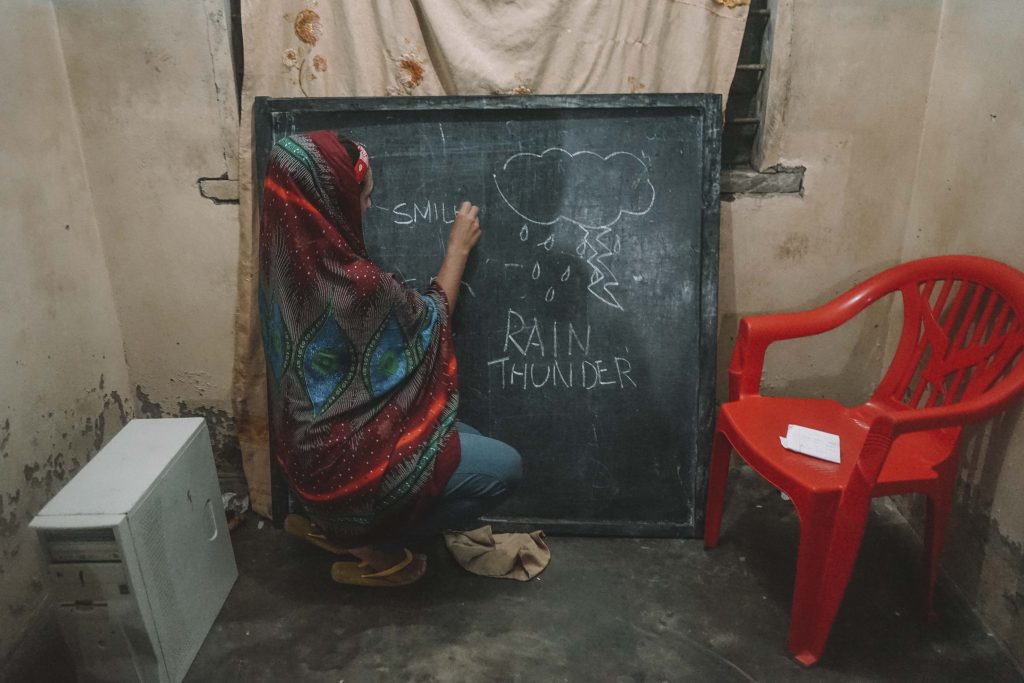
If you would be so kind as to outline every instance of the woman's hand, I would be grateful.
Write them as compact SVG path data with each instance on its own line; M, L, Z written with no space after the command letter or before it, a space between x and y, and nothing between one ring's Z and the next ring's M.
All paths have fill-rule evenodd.
M450 232L446 254L436 279L448 298L450 314L454 312L459 292L459 287L469 254L480 239L481 231L478 218L479 208L468 201L463 201L458 211Z
M468 201L463 201L457 213L449 235L447 251L449 257L466 258L479 240L481 235L480 223L478 218L479 208Z

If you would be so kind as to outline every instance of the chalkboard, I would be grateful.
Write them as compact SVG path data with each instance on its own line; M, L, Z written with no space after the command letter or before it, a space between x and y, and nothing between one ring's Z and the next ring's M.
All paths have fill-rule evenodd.
M525 481L493 517L504 526L541 527L553 533L691 537L702 534L705 475L713 421L716 335L721 105L717 94L506 97L257 99L254 111L254 172L257 207L266 159L275 140L286 135L320 129L338 130L368 147L375 179L374 204L363 221L367 246L373 260L415 288L425 288L440 265L456 206L464 198L480 205L483 236L468 264L454 322L461 391L460 420L517 448L524 458Z

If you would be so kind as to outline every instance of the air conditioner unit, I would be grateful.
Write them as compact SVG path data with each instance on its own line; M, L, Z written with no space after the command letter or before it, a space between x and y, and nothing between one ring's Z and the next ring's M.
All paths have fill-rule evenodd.
M154 681L179 683L184 677L236 579L237 570L225 518L207 427L201 418L131 420L30 522L42 544L61 628L74 655L79 679L106 681Z

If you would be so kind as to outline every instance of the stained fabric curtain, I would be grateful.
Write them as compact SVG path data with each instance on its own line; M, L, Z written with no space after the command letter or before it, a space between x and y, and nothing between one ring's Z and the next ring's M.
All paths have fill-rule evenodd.
M260 343L256 297L258 220L252 204L251 106L254 97L388 96L696 92L727 94L736 65L747 14L746 0L367 0L336 2L309 0L241 0L245 68L239 145L240 217L240 258L233 402L251 505L259 514L270 515L270 486L265 367Z

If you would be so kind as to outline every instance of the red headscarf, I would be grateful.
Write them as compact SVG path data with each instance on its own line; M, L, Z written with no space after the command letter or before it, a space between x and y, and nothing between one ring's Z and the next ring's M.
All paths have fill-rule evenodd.
M405 286L370 262L363 239L360 194L353 161L335 132L319 131L283 138L273 147L265 176L260 235L260 321L267 364L271 451L314 519L334 539L352 544L367 542L410 522L443 488L459 461L459 439L452 437L458 400L456 368L446 295L436 283L423 295Z

